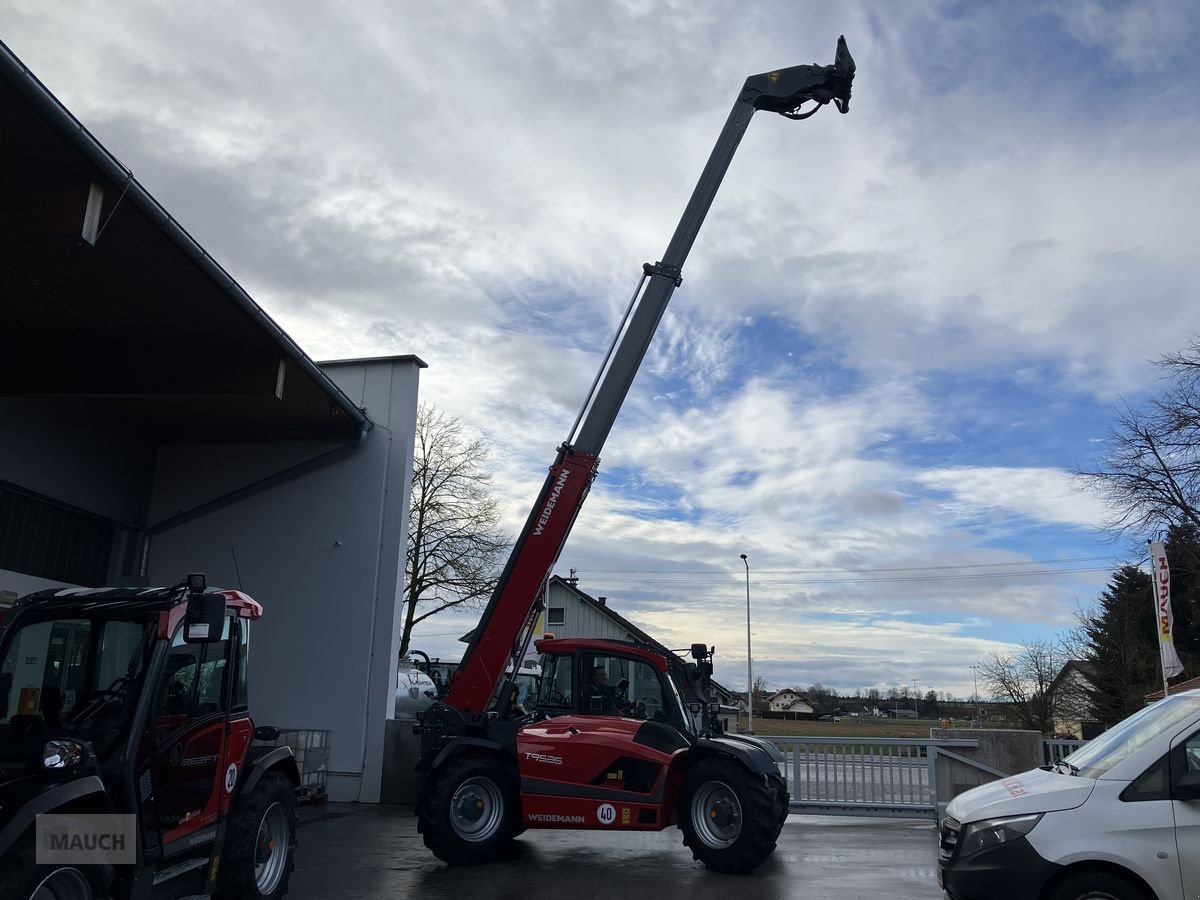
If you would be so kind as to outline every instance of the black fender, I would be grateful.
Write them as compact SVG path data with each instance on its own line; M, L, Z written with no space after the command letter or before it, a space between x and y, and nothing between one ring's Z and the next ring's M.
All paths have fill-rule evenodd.
M102 812L113 813L112 801L98 775L87 775L52 787L27 799L11 816L0 832L0 856L4 855L34 823L38 815L55 812L76 801L87 798L94 798Z
M716 756L723 756L735 759L754 775L776 779L782 784L784 779L777 763L782 760L782 754L769 742L743 736L723 735L715 737L703 737L698 739L686 753L687 763L689 767L699 760Z
M508 761L513 761L512 754L499 742L483 738L467 736L455 736L445 743L429 761L425 756L418 762L414 770L421 773L426 773L434 771L441 767L451 757L472 749L482 750L498 754Z
M288 777L293 787L298 788L301 783L300 775L292 749L287 746L264 748L262 753L247 754L244 771L240 779L239 796L246 794L253 790L264 775L270 771L278 771Z

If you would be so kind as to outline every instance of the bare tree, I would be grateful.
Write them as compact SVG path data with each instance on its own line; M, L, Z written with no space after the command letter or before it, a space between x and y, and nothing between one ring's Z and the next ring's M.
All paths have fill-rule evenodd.
M1162 357L1156 364L1164 372L1165 390L1143 410L1124 408L1110 434L1110 447L1097 470L1077 473L1090 487L1107 498L1112 514L1109 526L1114 533L1143 535L1159 530L1169 523L1188 523L1200 529L1200 339L1194 339L1184 351Z
M1018 722L1027 728L1045 733L1053 733L1059 697L1052 688L1056 677L1068 659L1067 653L1059 642L1045 639L1025 642L1017 651L1010 654L991 653L979 666L979 677L995 698L1009 703Z
M404 622L399 651L401 656L408 654L414 625L450 607L481 605L493 591L510 542L498 529L498 502L490 492L491 476L482 468L487 452L481 439L466 440L459 420L422 403L417 418L407 546Z

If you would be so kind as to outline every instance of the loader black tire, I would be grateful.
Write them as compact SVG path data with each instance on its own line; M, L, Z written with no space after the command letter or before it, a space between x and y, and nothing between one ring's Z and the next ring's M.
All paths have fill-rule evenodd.
M287 894L290 875L294 867L297 835L296 801L291 780L279 771L267 771L252 790L237 797L227 823L214 897L218 900L276 900Z
M81 866L36 864L33 839L23 839L11 848L0 863L0 900L28 900L47 891L54 891L54 896L88 899L106 897L113 874L112 866L98 864Z
M712 757L699 762L686 774L681 791L678 820L684 843L692 852L694 858L713 871L735 874L748 873L763 863L773 852L782 823L780 813L780 793L786 808L786 791L751 772L734 758Z
M775 793L777 816L777 820L772 832L773 836L773 840L777 840L788 817L790 810L789 802L790 798L789 793L780 785Z
M503 856L510 848L513 837L523 829L520 823L519 799L513 777L508 767L498 758L479 753L463 753L451 759L427 778L419 794L417 805L418 827L426 847L440 859L451 865L465 865L489 862Z

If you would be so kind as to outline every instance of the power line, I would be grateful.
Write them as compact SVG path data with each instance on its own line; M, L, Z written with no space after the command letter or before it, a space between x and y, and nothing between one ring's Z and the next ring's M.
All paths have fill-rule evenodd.
M857 573L923 571L936 571L1038 565L1100 561L1105 561L1115 565L1119 562L1108 556L1087 556L1041 560L1026 560L990 563L969 563L929 566L850 568L825 567L812 569L759 569L757 574L820 574L834 572ZM710 576L723 573L725 569L593 569L579 570L590 574L677 574ZM732 569L729 574L736 574Z
M783 586L802 585L901 583L1040 577L1112 572L1112 566L1100 567L1085 567L1066 569L1049 569L1026 571L996 572L985 572L949 574L906 575L889 577L785 579L759 579L758 583L765 585ZM635 583L643 585L680 586L711 584L694 578L670 579L646 579L631 577L610 577L603 579L610 583Z

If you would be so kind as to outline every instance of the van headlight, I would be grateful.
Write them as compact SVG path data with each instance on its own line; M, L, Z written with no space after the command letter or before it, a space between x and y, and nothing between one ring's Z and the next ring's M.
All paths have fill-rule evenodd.
M961 856L965 857L1000 845L1009 841L1017 840L1030 832L1041 819L1042 813L1012 817L996 818L971 823L966 826L959 842Z

